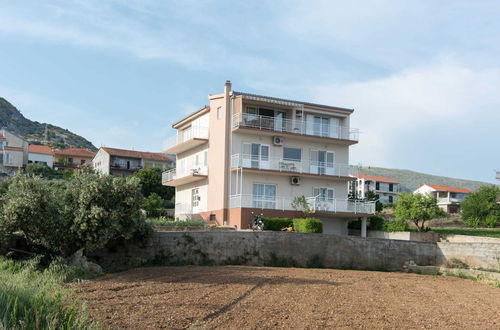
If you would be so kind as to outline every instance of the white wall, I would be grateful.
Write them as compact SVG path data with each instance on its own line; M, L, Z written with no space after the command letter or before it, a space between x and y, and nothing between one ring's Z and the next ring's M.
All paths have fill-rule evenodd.
M45 163L48 167L53 168L53 159L54 159L53 155L44 154L34 153L29 153L28 157L28 161L34 163Z
M93 164L94 169L100 173L108 175L110 174L110 156L107 152L102 149L99 149L92 161L92 166Z

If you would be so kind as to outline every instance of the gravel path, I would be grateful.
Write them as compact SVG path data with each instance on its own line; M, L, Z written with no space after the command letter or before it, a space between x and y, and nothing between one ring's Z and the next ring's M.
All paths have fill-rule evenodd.
M278 268L239 266L201 267L200 266L175 267L140 268L108 275L94 281L76 284L77 295L86 300L90 312L104 327L137 329L154 328L170 328L179 329L190 328L256 329L269 328L293 329L314 328L411 328L500 329L500 289L480 283L459 278L397 273L319 269Z

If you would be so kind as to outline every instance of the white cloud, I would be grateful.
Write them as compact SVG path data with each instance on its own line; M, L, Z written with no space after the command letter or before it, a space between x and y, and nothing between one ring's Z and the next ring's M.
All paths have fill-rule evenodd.
M361 82L345 84L324 84L314 88L311 92L317 100L323 103L356 108L351 120L351 126L360 128L362 132L359 145L355 146L352 153L352 162L390 167L411 165L404 163L404 155L399 152L408 147L401 144L408 141L407 135L412 134L413 143L418 144L421 138L435 129L442 130L457 127L456 134L448 140L439 141L439 147L444 149L457 148L459 142L464 136L475 135L483 135L482 128L471 123L476 122L500 122L500 94L497 89L500 84L500 67L495 67L477 70L462 65L449 59L442 59L429 66L408 69L388 77Z

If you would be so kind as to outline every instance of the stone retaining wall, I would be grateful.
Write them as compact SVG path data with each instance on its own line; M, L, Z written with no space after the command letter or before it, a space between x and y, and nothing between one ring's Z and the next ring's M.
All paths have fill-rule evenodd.
M141 245L128 244L123 243L95 252L90 256L98 263L106 267L139 266L148 264L163 265L198 264L232 264L334 268L396 270L401 269L411 261L418 265L443 265L453 258L463 259L485 268L500 269L495 263L500 254L500 244L452 243L436 243L368 238L364 239L359 237L285 232L157 232Z

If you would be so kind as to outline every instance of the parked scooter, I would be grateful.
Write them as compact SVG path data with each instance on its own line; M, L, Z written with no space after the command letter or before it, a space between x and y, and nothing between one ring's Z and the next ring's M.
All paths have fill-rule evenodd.
M264 228L264 223L261 217L262 217L263 214L261 212L260 216L259 214L254 214L254 212L251 212L254 217L252 224L252 230L257 231L262 231Z

